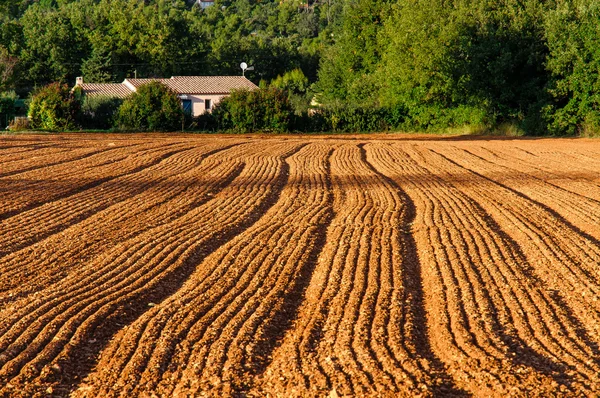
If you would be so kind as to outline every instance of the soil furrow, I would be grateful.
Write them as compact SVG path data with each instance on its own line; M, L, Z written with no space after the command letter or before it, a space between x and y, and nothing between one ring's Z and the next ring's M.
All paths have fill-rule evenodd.
M226 151L210 157L199 165L182 174L177 173L182 168L175 168L173 176L117 206L113 206L66 230L26 249L4 258L1 269L0 280L0 289L5 295L0 299L0 303L13 301L19 297L41 289L68 275L74 269L81 272L78 267L97 255L112 252L119 243L133 238L147 231L177 219L196 207L205 199L204 174L225 164L232 159L243 157L244 151Z
M524 280L538 279L541 283L546 284L543 288L529 289L537 297L535 303L546 318L545 323L556 330L552 332L553 338L545 343L549 350L553 351L553 355L562 360L570 369L577 369L582 372L583 380L587 385L590 381L585 379L592 376L589 359L596 356L595 344L591 344L590 337L582 329L581 323L570 314L570 310L558 296L551 294L552 285L547 284L547 279L532 272L517 279ZM422 152L423 158L419 159L420 163L435 165L435 169L444 176L444 181L452 181L458 189L471 195L476 202L483 205L489 203L490 197L482 198L478 195L473 196L474 191L483 191L482 187L486 185L485 183L475 184L473 180L468 182L464 176L459 179L451 166L438 162L427 155L427 151ZM507 198L502 199L497 191L493 197L504 204L511 203ZM502 224L502 220L498 220L495 209L486 208L487 212ZM521 245L522 240L518 240L519 244L515 243L511 245L517 250ZM515 228L509 226L505 231L510 234ZM521 262L525 263L529 262L523 254ZM543 330L536 333L541 336L546 336ZM512 215L515 214L515 207L511 207ZM537 293L545 293L540 297ZM569 369L566 373L573 373Z
M232 147L213 144L198 148L149 155L146 164L142 164L126 173L110 179L89 189L56 201L47 202L26 212L22 212L8 219L0 221L0 228L3 232L0 236L0 257L16 251L64 230L112 206L126 206L125 202L132 197L144 193L144 197L150 197L147 191L158 184L163 184L170 176L183 174L207 157L220 151ZM185 160L193 155L194 162L190 162ZM145 157L139 160L146 161Z
M592 235L597 239L600 237L600 201L592 199L571 190L567 187L562 187L554 182L547 180L549 174L540 172L535 169L528 168L526 172L519 170L515 165L515 161L506 161L496 156L491 160L475 148L463 149L467 156L460 152L456 153L458 157L463 156L468 159L472 157L480 161L494 176L494 180L512 188L530 198L540 202L572 223L578 228ZM596 185L595 191L600 191ZM568 185L572 184L571 177Z
M351 145L339 145L334 153L331 167L335 216L327 232L327 243L322 253L293 328L286 335L282 344L274 353L273 360L256 384L255 389L258 395L325 395L334 390L339 394L380 395L409 395L426 392L435 385L421 363L429 364L429 357L420 357L414 347L420 345L409 332L420 329L412 325L416 321L411 296L414 292L414 286L406 285L406 270L401 266L411 255L401 256L409 246L398 229L409 213L406 205L390 183L373 171L366 161L362 148ZM390 303L401 304L391 309Z
M519 237L523 245L534 246L532 250L542 252L547 261L537 263L539 275L545 279L551 288L555 287L571 305L572 310L576 312L591 333L595 341L599 342L599 318L600 312L599 303L593 298L599 294L599 282L596 271L600 258L600 246L597 240L581 231L554 210L514 189L495 180L495 175L481 166L475 159L461 165L462 160L456 161L443 156L445 161L458 168L457 174L467 172L488 183L484 185L494 192L485 203L499 203L518 224L519 230L526 234L527 238ZM507 204L511 202L521 204L507 209ZM562 275L558 285L556 275ZM575 291L579 294L566 293Z
M121 151L117 149L105 151L99 154L91 156L81 163L70 167L49 167L33 172L29 172L21 176L0 180L0 191L4 190L0 204L0 220L6 219L20 212L30 210L48 201L59 200L94 187L110 180L131 170L141 170L138 162L144 151L153 152L164 152L167 148L174 152L177 151L177 147L170 145L163 149L158 144L153 144L148 148L143 149L131 147L125 148Z
M202 383L209 392L243 389L244 372L252 372L251 365L269 352L270 338L277 331L270 326L277 313L292 311L302 284L298 280L305 273L310 274L310 252L318 249L315 244L320 223L325 222L327 215L327 192L316 167L326 161L322 149L306 148L286 160L289 165L289 177L278 202L251 227L205 260L180 291L160 306L155 308L131 326L103 357L116 372L92 374L96 390L101 384L98 379L113 378L118 388L111 393L105 389L87 395L139 395L155 389L166 395L172 395L161 386L165 380L173 381L172 389L180 388L191 393ZM142 348L152 341L151 349L140 351L127 348L131 352L121 357L125 341L136 341ZM185 380L193 373L197 374L193 385L188 385ZM156 378L156 368L164 369L164 378ZM141 378L131 385L131 376L139 373ZM290 240L296 243L286 251L281 251ZM298 213L306 228L298 228ZM222 380L217 386L210 386L216 379ZM205 380L202 375L207 372L212 376ZM304 171L297 169L304 164L308 165ZM153 334L158 330L170 331L166 333ZM182 307L172 303L185 303ZM252 240L259 244L247 244ZM257 356L248 356L253 351ZM316 188L307 192L308 187ZM79 391L86 395L84 388Z
M95 334L104 335L104 342L115 330L110 322L111 318L121 318L132 310L139 317L147 308L147 296L163 299L173 293L181 283L172 283L191 273L199 260L211 250L209 244L221 234L230 236L243 221L238 211L231 214L233 220L221 223L219 228L207 230L201 222L212 222L213 210L224 202L248 200L248 197L231 197L220 193L196 210L188 213L184 218L160 229L166 233L163 241L157 241L157 233L149 232L155 242L141 236L126 246L131 248L115 261L108 256L108 261L99 258L88 266L96 272L90 275L88 282L72 284L68 279L46 292L42 301L36 299L15 314L31 313L12 326L3 329L0 345L6 347L0 374L5 380L9 380L15 394L14 386L27 387L33 379L40 385L58 383L54 365L61 369L60 375L63 383L79 371L74 365L79 366L73 356L87 346L88 350L95 346L86 339ZM235 185L238 179L245 181L253 176L242 173L227 185ZM286 145L278 151L288 152L298 145ZM111 269L102 282L101 267ZM267 185L265 193L268 199L271 186ZM6 314L6 318L16 319L20 317ZM199 240L198 231L206 231ZM278 153L276 148L271 148L272 152ZM261 203L260 197L254 208ZM41 311L45 315L41 316L36 311ZM257 181L261 186L264 181ZM173 234L167 231L178 231Z
M0 397L102 397L255 396L284 397L327 396L405 397L422 396L592 396L600 394L600 215L600 146L592 139L520 139L394 135L328 137L149 134L77 134L0 136Z
M496 379L504 385L507 377L514 379L510 384L521 385L520 389L527 389L527 385L539 384L548 388L557 382L566 385L573 382L567 369L556 359L569 354L569 350L580 350L581 346L567 344L567 349L555 340L566 332L553 317L557 315L549 297L538 294L540 288L534 284L525 284L520 281L535 282L535 278L523 273L521 265L525 258L514 255L517 245L507 240L493 222L478 205L445 182L453 180L443 177L439 178L424 169L419 172L415 165L431 165L427 158L419 158L413 165L401 163L398 159L406 158L402 151L394 150L388 156L401 166L409 176L404 182L410 184L421 181L419 190L413 192L423 199L434 200L433 204L427 205L428 209L451 208L465 224L447 237L455 236L466 242L477 242L468 250L469 256L463 264L473 267L477 264L485 264L485 267L478 266L472 270L479 276L471 281L480 285L477 289L487 291L487 297L477 298L488 300L492 313L480 313L483 319L491 317L492 328L481 332L474 337L488 339L496 335L496 340L504 345L505 354L496 359L488 358L477 367L493 366L485 372L498 372L497 368L506 368L506 362L514 362L513 374L500 373ZM458 358L453 358L451 348L446 346L449 341L462 345L470 341L454 337L432 343L443 360L450 363L451 372ZM424 219L423 225L416 234L431 239L430 229L440 227L426 226L431 222ZM424 252L438 268L442 265L433 252L431 258L425 245ZM446 295L441 302L432 297L432 303L439 302L444 307L453 296ZM445 260L455 268L462 262L449 257ZM460 248L460 242L444 244L446 248ZM466 388L472 390L481 390L483 386L476 384ZM443 274L434 271L439 283L443 283ZM466 314L471 318L478 313L470 309ZM440 324L435 330L453 330ZM456 219L444 224L460 225ZM569 324L569 318L563 315L561 321ZM434 172L444 174L442 167L436 168ZM456 205L447 207L453 199L458 201ZM463 295L459 300L468 307ZM579 352L588 355L592 352L584 350ZM433 220L435 225L440 225L440 221ZM519 360L524 354L529 357ZM497 231L490 234L483 231ZM480 376L474 379L487 379ZM548 340L548 335L555 335ZM463 354L472 352L464 350ZM406 178L399 174L398 178ZM527 299L533 294L533 299ZM445 316L455 316L450 313Z
M5 179L9 177L15 176L54 166L62 166L60 165L70 166L70 163L81 161L99 155L120 149L132 147L129 145L125 147L107 146L91 148L85 146L82 148L69 148L63 152L59 153L52 153L46 156L43 153L29 158L21 162L16 162L4 165L0 174L0 178Z

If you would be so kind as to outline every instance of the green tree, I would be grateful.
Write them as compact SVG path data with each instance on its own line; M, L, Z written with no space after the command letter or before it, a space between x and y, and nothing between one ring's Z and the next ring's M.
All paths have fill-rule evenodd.
M237 90L232 92L231 95L223 99L213 110L213 114L220 128L230 130L241 133L261 131L280 132L284 132L289 131L293 112L292 107L285 92L273 87L265 89L251 90Z
M85 51L85 38L78 34L71 21L65 9L46 9L36 3L28 8L21 20L23 26L24 42L24 48L21 54L21 60L26 68L25 77L33 86L55 81L64 82L72 82L80 72L79 63Z
M312 92L309 90L310 86L308 79L300 69L296 69L279 76L273 80L271 82L270 86L282 90L286 92L289 100L294 109L296 114L300 115L308 110L312 97Z
M333 103L340 100L354 104L371 104L375 102L379 89L378 83L374 77L374 73L378 68L382 54L382 48L379 43L378 38L383 26L382 22L389 13L391 7L387 1L379 0L357 0L346 1L340 18L341 22L338 27L331 32L333 41L325 52L320 64L319 75L317 86L325 103Z
M76 128L76 121L80 106L79 102L74 94L66 84L53 83L38 90L32 97L28 115L31 120L31 127L38 129L57 131L71 130Z
M554 11L547 13L546 24L546 36L550 53L547 64L551 77L549 91L552 101L544 110L550 132L557 134L598 133L600 129L600 54L598 50L600 46L600 3L580 0L561 0Z
M123 103L120 107L116 117L116 123L118 128L126 130L157 131L172 131L180 128L184 115L181 103L176 93L163 84L158 82L153 82L140 86L135 93L131 94Z
M492 0L467 1L463 0L416 0L400 0L395 7L391 17L386 21L384 34L379 38L386 47L381 65L377 72L381 86L380 99L383 105L405 109L409 126L420 128L437 128L467 124L493 125L498 122L509 121L533 125L544 99L544 90L547 78L544 66L547 52L543 36L543 15L547 6L536 0L504 0L501 5Z
M0 93L0 129L4 129L14 118L15 114L15 103L18 97L14 91L9 91Z

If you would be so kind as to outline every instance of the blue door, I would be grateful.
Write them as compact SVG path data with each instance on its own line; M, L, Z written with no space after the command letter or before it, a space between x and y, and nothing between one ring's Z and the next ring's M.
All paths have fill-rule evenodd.
M188 99L189 100L184 100L186 99L182 100L182 104L184 113L187 114L191 115L192 113L192 101Z

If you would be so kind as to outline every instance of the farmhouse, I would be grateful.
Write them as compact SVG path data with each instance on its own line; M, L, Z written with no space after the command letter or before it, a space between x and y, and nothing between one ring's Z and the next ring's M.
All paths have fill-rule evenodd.
M210 111L223 98L227 96L235 89L257 89L258 87L243 76L175 76L170 78L160 79L126 79L121 83L85 83L81 77L77 78L76 87L80 87L86 96L99 96L125 98L143 84L155 81L161 82L176 92L181 100L185 111L190 112L194 117Z

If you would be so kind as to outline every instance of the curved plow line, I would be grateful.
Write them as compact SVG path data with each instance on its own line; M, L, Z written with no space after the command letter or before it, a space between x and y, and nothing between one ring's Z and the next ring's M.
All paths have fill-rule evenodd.
M208 191L202 181L204 180L206 184L210 184L214 185L215 181L218 185L220 180L217 169L221 169L225 170L229 167L233 166L233 164L223 166L223 164L229 157L225 158L211 158L206 161L200 169L191 170L187 175L191 177L196 177L196 183L193 187L185 190L184 194L186 194L194 197L194 201L197 203L196 206L207 200L206 194L210 195L210 188ZM82 278L86 276L85 269L79 269L77 275L78 278ZM132 198L129 204L135 207L141 198ZM35 266L36 269L41 268L48 267L48 263L44 262ZM115 255L107 261L115 261L119 255L118 250ZM68 253L61 253L67 257L76 253ZM230 158L237 158L236 153L232 153ZM199 172L203 176L201 180L197 179ZM102 272L94 271L102 277ZM96 225L92 222L89 227ZM167 205L165 210L169 210L169 206ZM208 172L209 177L205 178ZM186 174L184 174L179 177L183 176L185 178ZM117 222L113 218L112 222ZM211 174L216 177L210 177ZM121 208L115 210L121 211ZM77 234L76 230L73 234ZM94 268L88 268L92 270Z
M3 172L10 172L22 167L22 163L31 163L32 159L38 160L40 164L47 164L48 160L54 160L58 154L59 155L72 151L72 148L46 146L37 148L38 147L16 149L12 151L3 150L0 154L0 163L3 164ZM6 165L10 168L5 168Z
M44 169L50 167L66 164L86 159L90 157L123 148L108 147L104 147L100 149L96 148L78 148L76 149L68 148L58 153L53 153L46 156L43 155L38 158L30 157L17 163L3 165L2 172L0 172L0 183L10 177L20 174L30 173L36 170ZM33 165L31 165L33 158L35 161Z
M148 195L157 184L168 184L169 178L188 171L192 168L197 167L200 162L209 156L231 147L211 148L215 145L207 145L200 149L194 148L173 154L167 153L157 159L149 158L147 164L143 164L126 173L113 178L101 184L63 199L43 204L38 207L0 222L0 229L6 232L0 235L0 257L4 254L13 253L35 242L40 241L79 223L85 223L89 217L97 217L97 214L113 206L124 208L133 197L152 197ZM177 160L182 160L193 155L195 162L185 161L179 168ZM6 266L10 259L6 259L0 270Z
M587 372L593 370L587 364L589 356L594 354L589 351L589 347L585 340L582 341L577 331L578 327L573 325L568 315L565 315L559 305L557 306L554 299L548 297L547 301L553 304L548 309L550 313L560 314L562 320L559 325L561 329L566 327L566 330L557 330L554 334L556 336L556 341L561 341L560 336L565 335L569 337L569 342L567 346L562 345L573 359L572 363L581 365L585 369L584 374L591 375ZM506 203L510 203L514 199L502 198L503 194L500 190L489 194L484 194L483 199L479 198L482 191L485 192L492 184L461 184L460 189L464 192L468 193L480 204L485 207L496 202L502 206L506 206ZM438 164L438 161L430 157L426 160L431 164L436 164L437 170L452 170L455 166L451 163L443 162ZM517 212L516 209L526 209L528 206L517 206L511 207L511 211L504 210L506 214L500 214L514 219ZM523 218L522 222L526 219L531 219L531 209L527 209L529 216ZM498 215L497 211L490 210L490 214ZM504 220L499 219L501 225ZM508 229L509 233L512 230Z
M55 155L44 156L40 158L34 157L27 159L21 167L17 165L12 165L12 170L3 169L3 171L0 175L0 190L5 183L15 179L27 179L30 174L34 178L40 174L43 176L55 170L66 166L69 170L77 166L77 162L81 162L85 164L93 162L98 158L118 152L127 151L134 152L140 148L163 148L173 146L174 144L161 145L154 143L149 144L142 142L127 145L110 147L104 146L98 148L97 144L91 148L84 145L81 147L69 148L64 152L65 156L58 156L58 160ZM35 158L34 165L28 165Z
M599 280L595 276L598 262L600 261L600 248L595 242L591 241L592 238L583 234L564 219L560 217L551 209L541 203L534 200L520 192L485 175L477 172L487 173L487 171L479 169L473 170L442 155L437 154L448 162L452 162L464 172L473 173L479 177L490 182L486 185L500 192L504 196L509 195L513 201L524 203L515 209L527 209L526 215L519 211L513 211L513 216L518 218L523 223L530 226L526 231L532 236L532 240L545 251L546 255L556 259L555 263L571 266L557 268L559 272L565 273L567 280L578 279L576 283L581 284L592 294L599 295ZM544 220L544 222L534 223L536 219ZM497 197L491 202L500 202ZM477 167L471 163L471 167ZM593 306L597 303L589 303Z
M545 161L550 161L554 163L558 169L562 168L567 163L569 164L569 168L573 165L578 168L590 172L595 173L600 165L600 159L598 155L592 152L591 153L584 150L585 143L579 143L574 145L566 146L561 141L561 148L565 148L558 152L539 151L538 145L527 145L527 150L523 149L524 144L520 143L514 143L515 147ZM587 156L583 154L587 152Z
M125 165L132 154L118 154L108 153L116 156L107 158L107 153L103 153L87 160L86 164L79 164L66 168L61 165L65 170L53 170L52 172L47 169L44 174L38 171L27 180L22 181L26 176L15 178L8 181L8 192L3 195L3 202L0 208L0 219L4 219L21 212L37 206L42 203L66 197L80 191L100 184L119 172L118 162Z
M94 300L89 300L93 302L97 301L97 298L92 299ZM207 217L210 217L210 214L208 214ZM103 289L98 289L101 290ZM178 246L177 244L176 246ZM28 310L27 312L29 312ZM163 262L164 262L164 261L163 260ZM168 263L168 262L167 261L167 263ZM126 282L126 284L127 284L127 283ZM35 306L35 303L34 304ZM10 351L9 350L9 352L10 352Z
M108 280L106 287L93 284L93 273L89 278L87 295L88 299L81 303L86 298L77 291L72 292L73 305L64 304L55 312L57 316L46 329L46 337L38 337L36 328L44 326L34 324L29 329L29 334L35 338L40 351L37 355L35 345L28 344L28 351L21 355L21 362L26 361L28 356L36 356L32 362L37 370L28 373L25 368L16 379L11 380L11 385L35 385L29 382L40 375L40 368L69 359L73 351L86 344L85 337L90 335L97 324L102 324L106 318L113 315L127 302L139 303L139 310L145 307L144 296L165 277L170 280L173 273L183 265L189 268L194 264L201 248L214 239L219 240L218 234L239 224L239 212L224 213L222 222L220 228L211 231L207 228L214 220L215 210L223 205L223 202L233 202L234 210L245 207L240 205L249 198L233 196L217 194L210 202L185 216L186 220L178 220L166 228L157 229L144 236L153 237L161 230L166 229L188 233L188 237L174 237L167 242L163 242L154 252L146 253L147 262L139 262L129 265L131 259L117 259L126 260L126 264L111 264L111 258L104 262L102 258L88 266L89 270L100 269L99 273L103 275L102 268L95 265L107 264L107 269L113 269L117 265L121 270L112 271L118 285ZM55 295L57 300L64 296L63 291L69 291L70 281L66 280L62 285L48 291L48 299ZM9 378L24 365L15 359L13 368L4 368L2 372ZM153 251L154 243L144 244L144 237L135 240L141 246ZM57 339L49 346L45 346L43 341L52 338ZM12 356L21 347L13 346L8 352ZM47 378L43 371L38 381L43 384ZM294 146L287 144L281 149L290 152ZM198 239L198 231L206 231L202 239ZM129 271L127 265L136 266L135 270ZM242 182L239 177L229 185ZM234 163L222 167L236 168ZM11 337L0 339L10 343ZM86 292L86 287L81 286L82 292ZM25 307L24 312L32 313ZM63 344L71 340L69 346ZM77 312L71 315L66 311ZM73 285L78 288L82 283ZM142 257L138 255L133 261ZM53 307L51 302L46 306ZM225 206L224 211L230 210ZM231 215L233 219L227 220ZM72 277L77 280L77 276Z
M18 309L14 315L6 314L6 321L0 330L4 337L8 329L17 326L22 330L32 324L44 325L41 317L46 315L47 311L51 314L55 313L54 308L59 309L56 305L68 303L71 298L73 305L84 305L86 298L92 297L91 301L99 299L97 293L106 292L107 284L111 288L119 286L114 283L120 283L119 279L129 282L127 278L131 275L139 275L139 266L147 267L149 263L171 256L170 252L176 247L179 252L187 248L183 243L189 241L189 235L193 236L197 233L186 232L185 226L181 229L175 229L182 224L180 219L168 226L168 230L178 231L156 236L155 232L151 231L132 242L126 242L119 246L128 249L118 250L116 255L101 257L95 262L82 268L77 274L50 288L37 300L31 300L31 303ZM235 171L235 165L227 165L229 169L215 170L219 172L231 173ZM12 325L10 321L12 317L19 323ZM206 190L210 192L212 187L208 186ZM59 313L64 313L64 309L60 309ZM154 239L149 239L151 233ZM26 322L29 318L32 323ZM17 335L21 333L17 330ZM0 341L5 339L0 337Z
M388 222L381 219L391 214L381 214L377 202L384 200L392 206L398 201L388 195L382 197L376 193L387 188L385 183L364 164L362 157L362 149L354 146L344 146L337 149L332 159L332 176L334 183L344 191L344 200L347 211L335 211L344 220L346 232L340 237L343 242L349 244L346 258L342 257L344 264L339 292L331 299L331 307L342 311L330 311L324 324L324 329L332 332L326 334L316 349L321 368L325 369L333 385L342 393L374 393L379 387L390 392L397 391L400 384L393 374L403 375L400 379L413 377L400 366L384 369L383 364L393 362L398 363L398 359L387 357L385 348L378 344L372 344L371 335L373 317L377 310L376 301L381 289L381 279L369 280L369 275L373 272L377 275L380 271L376 259L381 248L372 244L371 239L383 233L377 227L380 222ZM367 187L370 191L362 191L361 186ZM328 340L332 344L323 344ZM375 331L376 337L380 333Z
M494 150L487 149L489 153L498 158L510 166L518 167L516 169L522 172L525 167L527 173L549 184L580 196L588 200L592 200L596 203L600 203L600 185L597 172L583 169L579 163L573 162L569 163L568 171L563 169L564 163L564 159L553 161L545 157L541 163L539 158L533 158L514 153L516 148L511 148L507 150L502 148L494 148Z
M27 253L20 252L21 256L11 256L13 268L12 272L5 272L0 279L4 293L4 300L14 299L33 290L40 290L60 277L56 272L57 266L63 274L80 265L82 256L87 258L105 251L117 244L163 224L174 220L206 201L211 193L206 191L204 184L197 176L204 176L212 170L222 168L223 157L217 157L216 159L210 158L198 168L176 177L177 179L188 176L195 177L195 182L190 188L162 186L130 199L116 208L109 209L77 227L70 228L52 239L43 242L37 246L53 245L53 239L58 244L65 240L79 241L82 236L88 241L100 241L95 247L67 246L58 252L28 260L30 265L24 269L22 264ZM96 224L107 225L104 229L97 230ZM78 269L78 277L83 278L82 269ZM152 197L154 203L149 203L145 196ZM112 237L112 241L105 237L105 233ZM24 279L29 280L26 285L21 284ZM207 179L209 185L214 183ZM140 201L145 204L139 206ZM38 269L43 269L41 274Z
M515 296L517 294L512 287L508 290L504 288L503 281L506 279L520 281L524 276L518 277L519 269L518 262L510 255L511 251L510 247L501 249L503 246L497 246L494 242L502 242L502 238L489 236L491 237L487 238L481 234L475 233L471 239L475 239L475 242L483 239L489 243L482 246L487 249L483 250L475 248L471 250L484 258L490 255L489 249L500 250L505 251L501 262L492 259L482 262L488 264L486 270L477 271L488 281L485 284L489 283L491 287L497 286L496 292L494 296L501 294L497 299L501 300L497 308L499 309L504 305L508 305L512 314L510 314L517 323L524 326L524 329L518 329L518 333L521 334L524 341L529 341L531 345L547 353L548 342L541 340L537 341L531 337L531 329L527 327L528 319L520 305L515 306L518 302ZM467 217L465 213L461 218L474 220L475 224L471 224L468 230L479 231L484 231L495 230L485 223L485 218L473 217ZM447 186L441 181L452 181L446 177L446 178L439 180L440 189L439 200L443 201L447 201L447 196L452 194L451 186ZM392 151L389 159L394 159L399 163L398 159L403 159L402 153L397 151ZM457 209L475 207L475 202L469 205L470 199L465 198L467 202L463 201L463 205L458 206ZM423 177L418 177L414 170L410 170L409 172L413 181L421 181ZM418 156L413 154L419 158L418 164L431 164L430 160ZM538 312L535 305L535 301L530 303L524 302L530 306L529 311ZM435 197L435 188L433 193L427 191L425 198ZM423 185L431 187L437 184L428 183ZM460 195L460 191L454 191L454 195ZM551 342L550 347L556 348L556 345ZM497 278L496 282L488 278ZM518 286L517 291L524 289ZM495 265L501 266L498 270ZM490 270L494 272L490 276ZM443 170L443 168L439 168L436 170ZM439 205L436 205L430 208L434 208ZM544 336L545 332L540 335ZM505 265L509 266L507 269ZM526 280L527 276L523 279Z
M525 195L546 205L570 220L575 218L574 222L583 229L588 229L593 224L600 224L600 204L597 200L591 199L547 181L543 176L536 176L536 171L531 169L526 173L507 165L500 159L495 163L470 150L464 150L460 152L449 151L459 158L476 158L478 163L483 162L484 168L494 175L494 180L512 188ZM597 232L597 228L592 227L591 232Z
M193 390L199 386L187 382L185 378L198 379L204 383L216 378L232 384L229 388L242 388L242 369L250 367L254 359L248 344L254 339L257 351L262 344L261 336L274 314L281 311L282 300L295 283L294 278L307 261L308 252L314 243L317 227L327 215L322 205L327 196L322 187L316 187L307 197L306 190L306 176L298 175L294 167L296 160L306 157L312 162L322 162L309 147L288 159L290 166L289 181L281 195L282 199L273 207L252 227L207 259L199 269L203 271L197 280L191 277L189 291L183 291L172 299L188 303L193 312L179 311L178 316L185 320L166 326L163 335L172 337L165 342L169 351L176 340L183 340L171 356L165 349L156 350L145 369L150 370L157 366L166 367L165 360L180 364L172 373L163 375L162 380L169 380L171 390L178 384L180 388ZM152 391L160 379L144 370L140 387L141 391ZM306 225L299 229L297 219L305 220ZM289 241L297 242L295 247L286 247ZM260 245L249 245L247 241L258 241ZM159 385L167 395L173 392ZM272 249L270 253L264 252L264 245ZM274 218L278 223L272 224ZM258 301L256 295L262 296Z
M160 306L156 307L144 317L134 324L128 331L127 341L131 339L133 333L133 339L149 349L143 351L148 354L141 357L142 352L132 352L123 358L128 362L118 361L123 365L117 365L117 369L125 365L123 380L127 380L128 369L133 369L133 373L142 372L142 379L136 383L140 389L147 390L148 383L155 384L161 380L156 380L156 375L151 374L144 376L144 369L152 369L163 360L169 361L173 355L162 356L162 352L173 350L175 343L184 337L176 334L188 331L189 327L188 321L193 324L197 321L193 318L203 316L199 309L206 306L214 300L218 301L220 297L206 297L196 291L208 286L216 295L219 283L228 283L235 282L227 276L227 269L220 260L215 268L210 259L217 257L221 258L229 252L226 248L232 246L230 242L204 261L203 265L199 266L188 282L179 292ZM120 349L117 343L114 350L109 347L103 356L103 363L107 357L112 361L110 366L114 366L115 355ZM255 258L252 254L248 255L244 254L229 259L229 265L236 257L239 261L250 260ZM158 347L154 348L158 339L152 335L152 331L163 333L164 339ZM272 171L278 168L273 164L264 169L267 175L272 175ZM262 246L249 246L243 244L249 250L261 251ZM131 394L133 391L121 390L119 394ZM252 226L249 230L255 230L257 226ZM233 241L239 241L241 237L236 237ZM246 236L249 232L244 232L241 236ZM186 362L177 362L184 366ZM281 198L286 195L282 191ZM244 272L240 268L235 271ZM188 315L186 311L194 311ZM108 369L103 366L99 369ZM118 385L125 384L117 382ZM175 307L172 303L177 303Z
M265 386L273 383L279 391L313 392L320 391L325 393L333 387L342 393L390 393L416 385L414 380L423 376L412 374L417 366L408 363L410 355L403 350L402 336L397 332L392 334L383 327L390 316L389 308L385 308L384 303L391 301L393 295L402 295L401 282L392 280L402 275L391 275L384 271L382 261L375 260L383 249L377 242L388 241L393 228L383 230L376 226L382 223L389 225L401 203L400 199L392 195L390 187L363 162L361 149L355 146L343 146L334 152L331 169L334 192L334 210L336 215L327 233L327 240L332 247L322 253L314 276L306 296L308 300L300 309L301 316L276 353L258 388L268 392L274 390ZM291 380L279 381L280 374L292 376ZM358 246L350 247L350 241L360 241ZM383 213L377 209L387 209L390 205L393 209ZM392 281L382 280L383 275L389 275ZM400 287L387 286L396 282ZM390 345L399 347L392 352ZM323 341L332 341L326 347ZM341 358L336 358L335 353L340 353ZM389 259L394 254L386 253ZM344 309L336 313L337 308ZM398 312L403 312L402 305ZM394 249L399 250L395 243Z
M157 156L147 156L126 167L117 175L101 179L103 182L90 188L51 202L41 203L37 206L4 220L0 221L0 227L4 231L0 238L1 249L0 256L17 251L32 243L33 239L40 240L52 235L58 226L61 230L70 226L69 222L75 222L79 221L88 214L92 214L142 191L146 187L131 182L141 173L145 173L148 167L152 168L172 156L177 156L172 152L167 152Z

